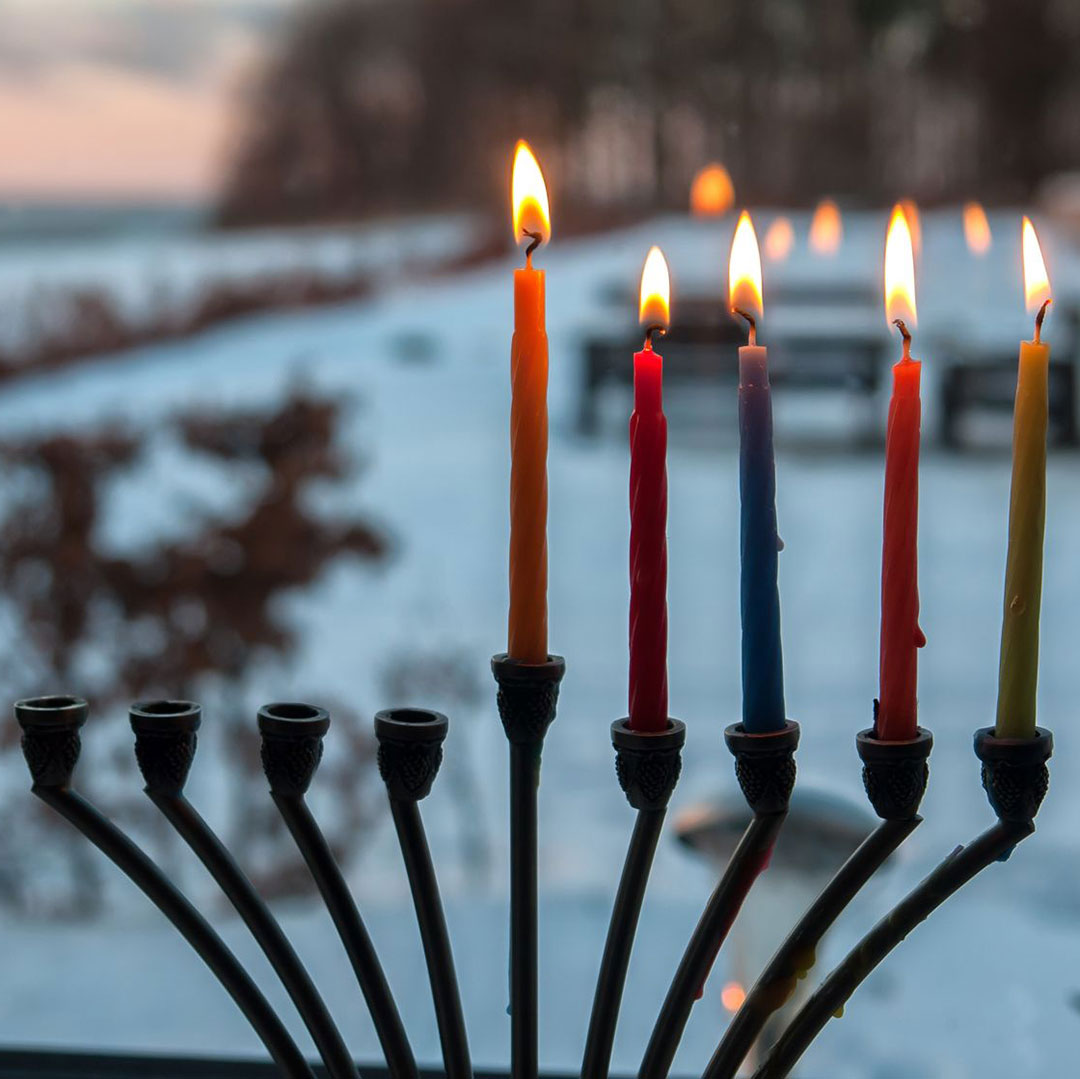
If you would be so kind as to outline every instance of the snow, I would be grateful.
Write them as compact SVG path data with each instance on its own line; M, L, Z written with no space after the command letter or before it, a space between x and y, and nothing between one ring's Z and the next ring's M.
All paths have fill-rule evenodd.
M239 321L200 336L9 384L0 398L0 425L6 433L125 421L144 426L182 406L274 402L297 380L351 401L346 442L368 465L330 508L368 510L401 540L401 554L375 573L345 560L288 605L302 642L293 662L259 672L263 700L300 696L353 699L364 713L395 702L380 700L379 675L389 657L411 648L464 650L485 681L487 658L504 645L510 260L447 279L400 285L360 304ZM578 1067L597 961L632 815L614 781L608 725L625 712L627 575L627 449L620 428L591 440L573 432L582 335L627 326L630 315L611 305L611 285L633 290L647 246L661 242L672 266L677 319L679 289L723 288L730 222L714 226L665 217L601 238L555 243L539 257L547 272L551 368L550 642L569 662L557 721L547 738L541 791L542 1063L555 1070ZM1073 630L1080 575L1071 540L1080 524L1080 476L1070 455L1053 454L1049 468L1040 717L1059 732L1051 790L1036 835L914 933L808 1052L800 1075L849 1079L1048 1077L1068 1074L1076 1012L1077 819L1080 797L1065 781L1080 765L1068 725L1075 688ZM826 401L789 399L777 391L778 491L787 699L803 730L799 783L865 807L853 742L875 695L882 458L820 437ZM921 478L922 722L936 733L924 822L893 867L843 916L818 965L824 970L943 855L990 823L970 736L993 718L1009 474L1007 453L953 456L927 444ZM255 1053L259 1048L206 972L152 910L134 905L92 926L0 921L9 992L0 1004L2 1042ZM670 402L670 673L672 713L687 721L690 736L675 811L732 794L735 783L721 728L739 714L737 480L732 401ZM445 776L423 808L446 898L477 1064L506 1064L509 1036L506 1002L506 751L492 698L477 715L453 715L448 753L469 762L494 868L478 881L458 854L465 821ZM936 360L960 341L1012 352L1031 327L1019 296L1019 215L992 215L996 245L984 262L965 253L958 211L924 217L918 345L932 399ZM633 1071L675 965L717 872L667 838L662 842L638 936L614 1069ZM413 918L389 821L383 818L350 876L423 1061L436 1061L439 1050ZM178 505L227 506L234 478L178 472L175 449L163 435L145 467L113 490L109 542L127 548L151 531L183 528ZM326 915L303 903L282 913L359 1058L377 1058L377 1043ZM783 266L766 266L766 287L824 274L877 283L885 213L848 216L844 249L828 264L799 249ZM729 947L691 1021L675 1071L698 1073L725 1023L718 990L735 967ZM1078 258L1043 228L1059 302L1080 289ZM292 1014L236 923L217 909L214 919L286 1014ZM764 957L786 926L753 915L752 953ZM400 343L426 340L432 359L407 362ZM195 773L215 774L205 746ZM1047 340L1068 338L1050 315ZM809 897L791 894L787 922Z

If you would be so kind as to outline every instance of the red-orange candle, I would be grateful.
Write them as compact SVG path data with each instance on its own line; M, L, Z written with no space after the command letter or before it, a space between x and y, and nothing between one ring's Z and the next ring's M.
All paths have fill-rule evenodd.
M634 409L630 419L630 606L629 629L629 727L638 731L663 731L668 724L667 635L667 483L666 468L667 422L663 412L662 389L663 359L652 347L652 336L667 331L669 315L669 273L660 248L652 247L644 265L641 284L640 317L647 334L644 348L634 356Z
M893 388L890 402L886 440L881 595L880 684L874 734L882 740L896 741L913 739L917 732L917 650L925 643L919 624L918 565L918 476L921 412L920 387L921 363L911 358L909 325L914 325L916 316L912 244L908 223L900 206L893 211L886 242L885 279L887 317L899 328L903 338L903 358L893 367Z
M532 252L550 236L547 194L540 168L526 142L517 143L511 184L515 241L526 244L526 266L514 272L514 332L511 351L511 450L508 657L524 663L541 663L547 661L547 463L548 417L547 412L548 346L545 323L545 274L532 266Z

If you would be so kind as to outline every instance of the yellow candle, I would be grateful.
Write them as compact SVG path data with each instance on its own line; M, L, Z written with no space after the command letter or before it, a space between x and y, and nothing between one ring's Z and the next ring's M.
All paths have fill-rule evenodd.
M1041 341L1042 320L1050 300L1047 275L1032 224L1025 216L1023 224L1025 291L1029 307L1038 308L1033 341L1021 342L1014 414L1012 481L999 674L999 688L995 734L1000 737L1029 738L1036 734L1036 704L1045 512L1045 490L1049 347Z
M512 184L514 231L516 241L527 243L526 266L514 272L514 333L511 350L511 455L508 656L524 663L544 663L547 659L547 467L548 420L547 411L548 345L545 324L545 274L532 266L532 251L550 236L547 194L540 168L527 144L519 141L515 154Z

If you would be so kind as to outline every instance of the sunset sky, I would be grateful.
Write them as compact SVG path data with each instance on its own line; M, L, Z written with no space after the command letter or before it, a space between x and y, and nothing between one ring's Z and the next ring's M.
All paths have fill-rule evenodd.
M274 33L294 4L316 0L0 0L0 198L204 200L212 195L237 121L237 105L246 81L273 43Z

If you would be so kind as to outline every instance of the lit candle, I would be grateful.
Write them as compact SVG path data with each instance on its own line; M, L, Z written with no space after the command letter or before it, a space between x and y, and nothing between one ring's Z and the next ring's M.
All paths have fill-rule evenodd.
M772 412L766 349L756 344L756 325L763 312L761 265L756 237L750 217L744 210L734 233L729 264L729 304L731 311L745 319L749 327L748 345L739 349L739 391L741 530L741 584L743 727L752 734L782 729L786 722L784 695L778 583L778 554L780 546L776 520Z
M1029 312L1036 312L1034 340L1021 342L1014 412L1012 475L996 727L998 737L1034 738L1036 725L1036 702L1045 510L1045 489L1049 346L1041 341L1042 322L1051 299L1049 282L1036 235L1029 218L1023 218L1022 239L1026 304Z
M547 420L548 346L545 323L545 275L532 266L532 252L550 237L550 221L546 188L538 163L527 144L519 140L515 151L512 180L513 227L516 243L526 243L526 265L514 273L514 332L511 351L511 453L508 656L529 665L547 661Z
M886 436L881 587L880 676L874 735L881 740L898 741L917 737L917 650L926 643L919 626L918 563L918 475L921 412L920 389L921 363L910 356L910 329L916 322L913 244L908 215L899 204L892 213L885 246L885 303L887 319L899 329L903 340L902 359L892 367L893 381Z
M662 391L663 358L653 349L652 336L667 332L670 314L670 284L667 264L660 249L654 246L649 252L641 276L639 319L645 331L644 348L634 356L634 406L629 425L630 457L630 606L629 629L629 727L639 731L663 731L668 725L667 640L667 482L666 469L667 423L663 410Z

